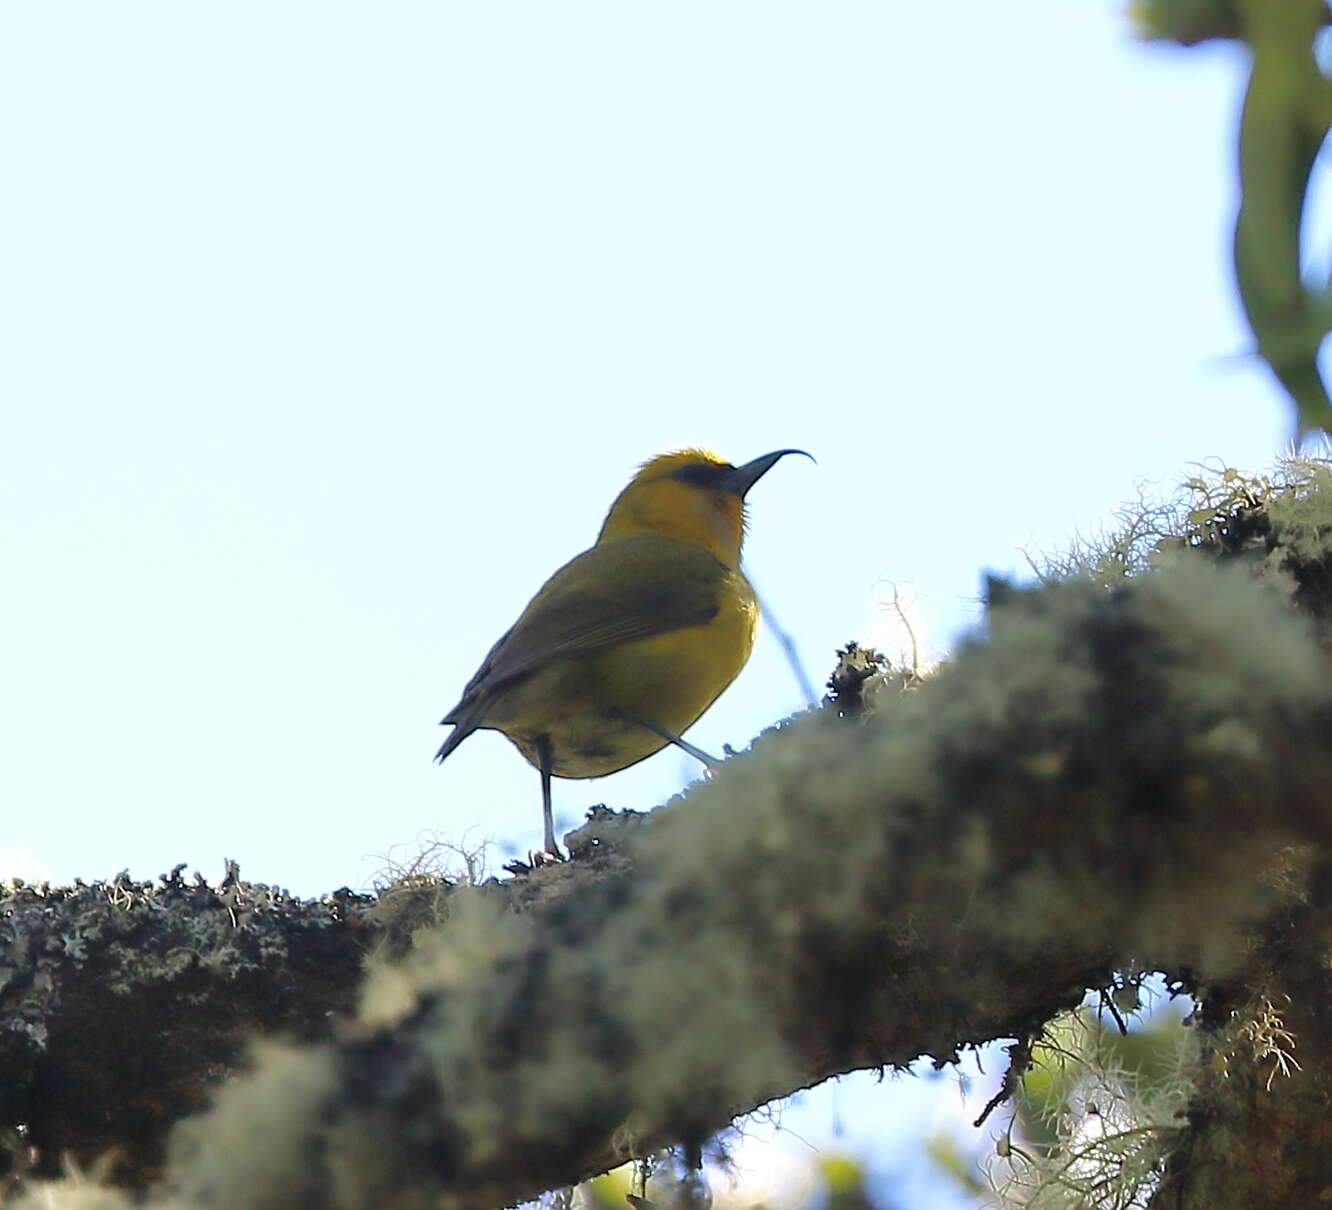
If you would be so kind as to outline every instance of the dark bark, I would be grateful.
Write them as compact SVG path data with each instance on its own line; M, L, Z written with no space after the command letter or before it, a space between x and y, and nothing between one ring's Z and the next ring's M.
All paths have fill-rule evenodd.
M237 1066L255 1034L278 1033L307 1042L330 1037L335 1016L352 1010L366 941L381 931L366 915L375 900L343 890L316 902L300 901L275 888L240 882L234 873L217 887L182 880L179 868L155 884L134 882L123 874L112 882L61 888L15 885L0 891L0 1072L0 1125L8 1168L55 1176L66 1156L85 1166L105 1154L113 1155L118 1179L138 1187L149 1183L159 1172L167 1130L182 1117L206 1106L210 1090Z

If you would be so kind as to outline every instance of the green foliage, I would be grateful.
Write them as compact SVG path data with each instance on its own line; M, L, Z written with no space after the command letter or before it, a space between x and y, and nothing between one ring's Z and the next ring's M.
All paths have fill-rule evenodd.
M1141 35L1191 45L1211 39L1242 39L1250 51L1250 75L1238 136L1241 200L1234 233L1234 267L1238 288L1257 349L1295 405L1299 435L1315 429L1332 430L1332 405L1316 361L1321 342L1332 328L1332 288L1327 284L1307 284L1303 277L1302 228L1314 166L1332 120L1332 86L1317 60L1316 39L1330 18L1325 0L1139 0L1130 11Z
M833 1154L822 1158L818 1167L824 1190L823 1204L826 1210L873 1210L875 1204L868 1191L868 1174L864 1162L854 1157L843 1154Z

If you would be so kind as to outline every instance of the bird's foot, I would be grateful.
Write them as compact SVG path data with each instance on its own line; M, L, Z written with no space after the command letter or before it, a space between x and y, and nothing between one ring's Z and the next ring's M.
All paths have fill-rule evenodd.
M539 868L549 865L564 863L567 859L557 848L553 851L528 851L527 860L515 859L506 863L501 867L503 871L516 877L529 875Z

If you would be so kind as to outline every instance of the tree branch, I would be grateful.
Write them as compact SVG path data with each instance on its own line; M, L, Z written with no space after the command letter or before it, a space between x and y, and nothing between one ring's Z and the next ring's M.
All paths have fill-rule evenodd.
M1327 841L1332 722L1322 658L1304 622L1245 572L1184 563L1114 592L1078 582L1013 594L991 614L989 641L974 643L923 688L883 702L863 725L808 715L766 736L711 781L651 818L624 856L532 874L534 911L518 915L489 887L453 894L447 921L401 961L371 974L360 1024L326 1047L275 1050L176 1137L169 1187L195 1206L416 1206L437 1198L462 1208L507 1204L580 1179L664 1142L702 1139L742 1112L842 1071L953 1055L966 1044L1028 1035L1122 965L1231 976L1248 960L1250 924L1275 911L1281 898L1263 873L1283 845Z
M1327 1020L1328 791L1332 788L1332 700L1320 641L1332 594L1314 466L1303 486L1263 500L1246 486L1231 509L1210 510L1195 535L1233 567L1182 549L1171 564L1107 586L1077 580L1021 591L993 583L987 631L916 689L890 674L842 678L857 698L789 721L681 799L647 816L600 811L569 843L576 860L474 888L410 880L377 904L344 894L313 905L230 880L216 891L170 878L154 891L129 883L9 896L5 1099L0 1112L45 1165L114 1145L130 1155L117 1177L141 1190L157 1175L160 1132L230 1066L246 1031L293 1030L308 1042L260 1046L250 1074L223 1085L212 1109L178 1128L156 1196L178 1207L489 1207L531 1197L672 1141L694 1146L740 1113L835 1074L932 1056L946 1062L965 1046L1014 1037L1022 1049L1052 1017L1123 968L1164 970L1189 989L1205 984L1212 1063L1166 1185L1176 1204L1219 1206L1217 1190L1242 1188L1220 1157L1266 1107L1264 1152L1292 1189L1317 1187L1306 1114L1272 1113L1262 1091L1278 1054L1289 1106L1322 1106L1332 1088L1332 1023ZM376 948L357 1017L330 1028L331 1013L351 1003L358 953ZM57 1186L35 1186L41 1206L74 1208ZM1252 1171L1249 1192L1273 1179Z

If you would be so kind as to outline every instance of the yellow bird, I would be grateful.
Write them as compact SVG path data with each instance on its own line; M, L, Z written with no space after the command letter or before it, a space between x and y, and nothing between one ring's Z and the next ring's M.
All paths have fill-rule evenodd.
M557 855L551 803L551 777L592 778L623 770L673 743L709 765L715 761L680 737L733 681L750 656L758 617L755 594L739 567L745 524L744 497L751 487L783 456L805 451L781 449L737 467L704 449L685 449L648 460L614 501L594 545L558 570L539 590L513 626L494 645L442 723L456 727L435 756L441 762L473 731L492 728L506 735L541 775L545 849Z

